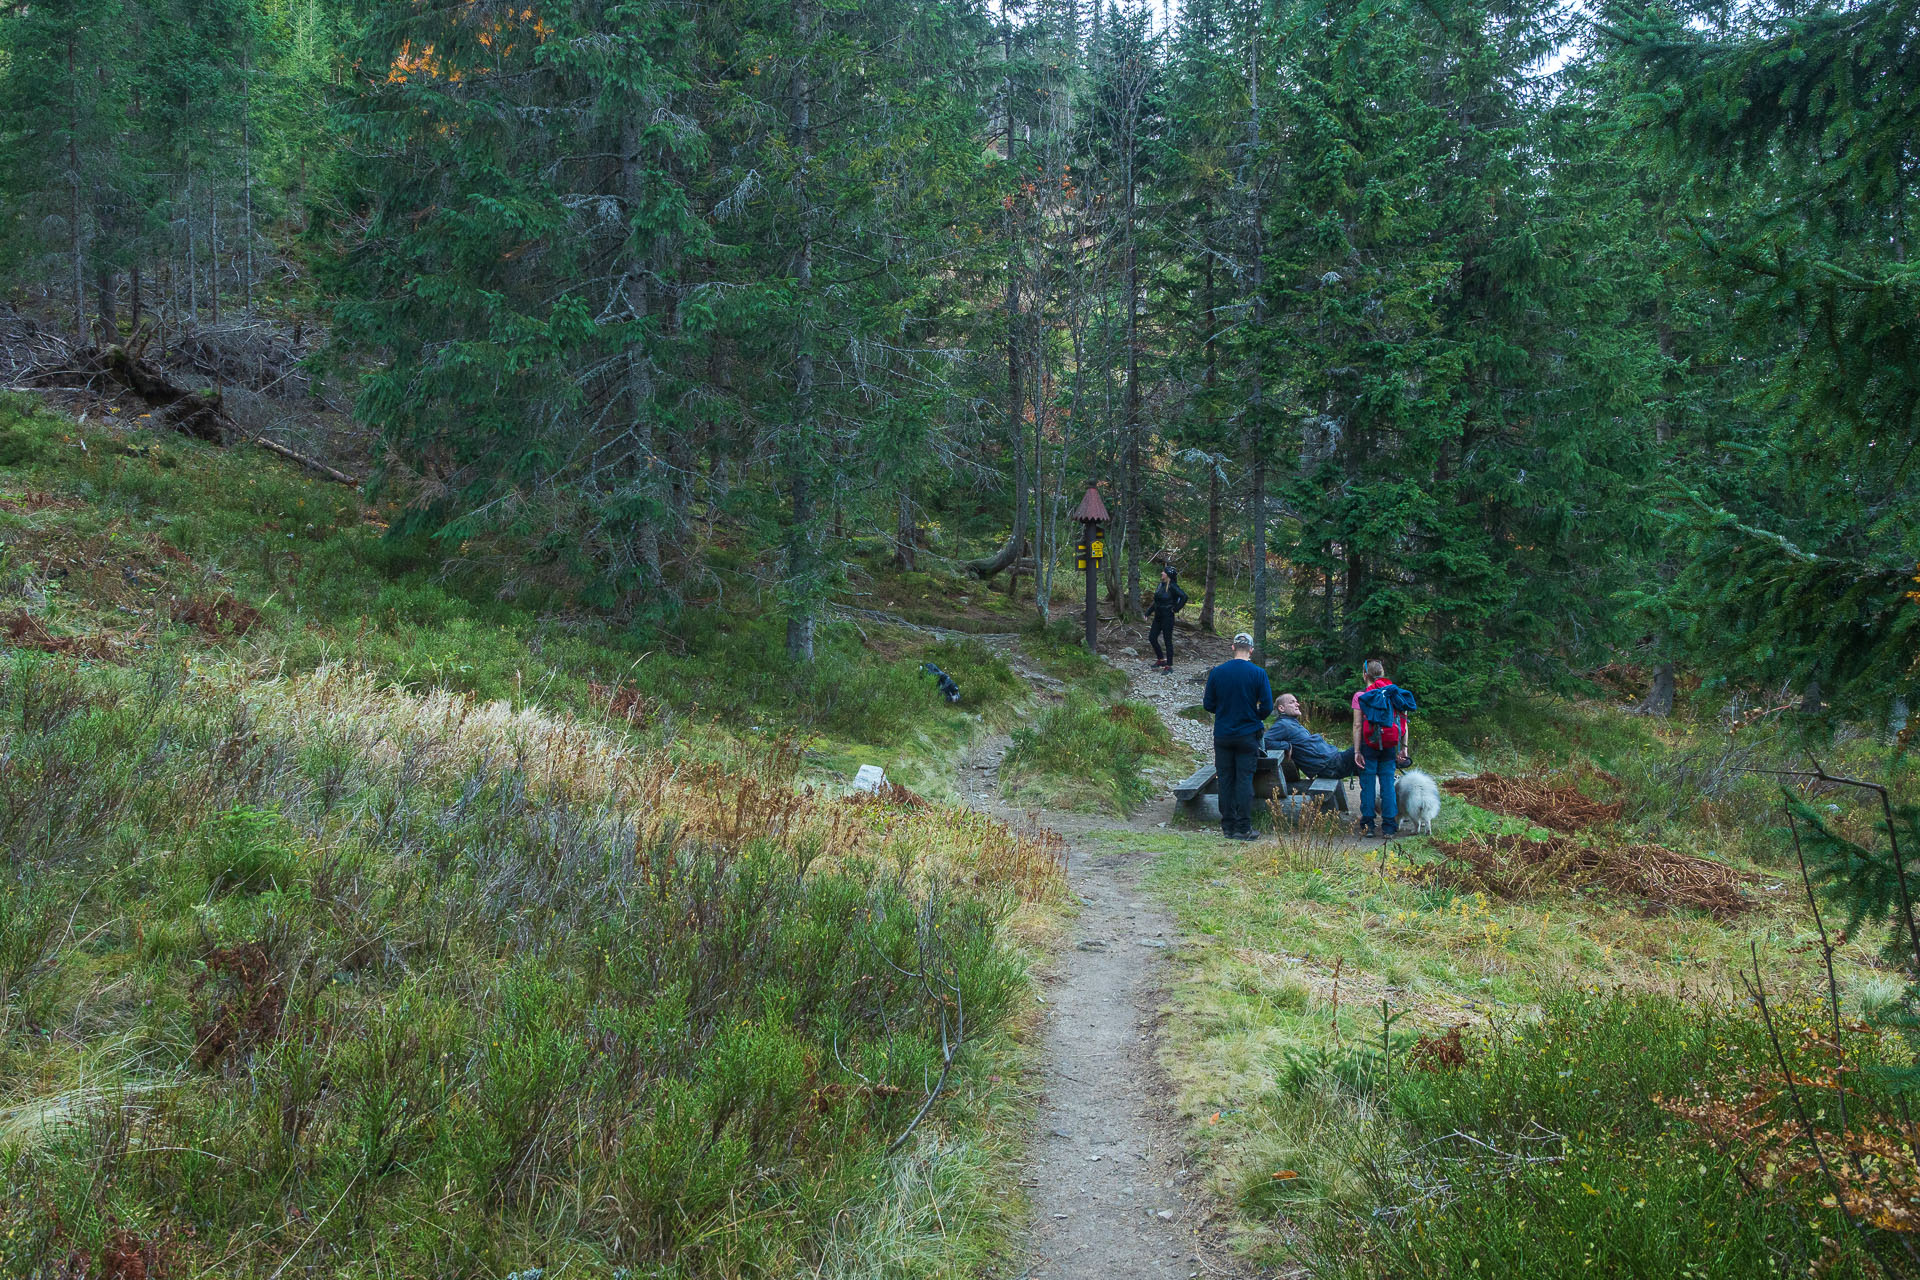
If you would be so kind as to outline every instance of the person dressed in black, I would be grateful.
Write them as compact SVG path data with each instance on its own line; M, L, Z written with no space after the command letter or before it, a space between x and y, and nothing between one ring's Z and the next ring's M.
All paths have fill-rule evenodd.
M1213 668L1208 674L1202 706L1213 715L1214 739L1219 802L1223 834L1230 840L1254 840L1251 818L1254 768L1260 756L1264 721L1274 708L1274 699L1266 672L1250 660L1254 641L1244 632L1233 638L1234 658Z
M1152 616L1149 639L1156 657L1155 667L1171 671L1173 657L1173 627L1175 615L1188 603L1188 597L1179 584L1176 570L1169 565L1161 569L1160 581L1152 600ZM1161 646L1164 638L1164 652Z

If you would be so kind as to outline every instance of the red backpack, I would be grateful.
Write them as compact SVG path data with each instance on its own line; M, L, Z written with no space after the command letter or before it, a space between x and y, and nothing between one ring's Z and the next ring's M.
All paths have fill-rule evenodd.
M1381 751L1395 750L1402 742L1404 725L1401 692L1393 683L1382 681L1369 687L1359 695L1359 707L1362 717L1362 742L1364 746Z

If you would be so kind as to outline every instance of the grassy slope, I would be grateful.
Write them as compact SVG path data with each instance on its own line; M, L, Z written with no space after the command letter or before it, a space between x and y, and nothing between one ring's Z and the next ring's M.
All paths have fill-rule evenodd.
M799 736L814 771L850 773L862 762L883 762L906 784L946 794L953 751L985 725L1009 725L1025 695L1024 685L985 646L869 624L830 623L814 669L796 669L784 659L780 624L747 565L722 536L710 540L710 607L688 612L666 637L645 640L562 610L555 588L566 580L560 565L538 566L507 583L426 538L393 541L383 535L390 512L367 507L357 495L249 450L221 452L172 435L82 426L0 395L0 476L15 499L0 510L7 551L0 561L0 591L56 635L113 637L116 653L130 659L206 637L170 618L189 602L234 598L261 611L263 628L225 647L236 659L296 671L344 660L395 680L590 714L596 687L636 691L646 718L687 716ZM967 694L962 709L940 702L918 667L930 659L954 674ZM892 590L894 579L869 576L860 605Z
M1025 1015L1023 938L1044 927L1062 892L1054 851L956 809L848 804L798 785L873 756L937 791L952 746L1015 713L1020 682L976 644L930 647L910 633L831 628L817 673L787 669L768 622L689 619L676 641L652 646L545 611L536 581L504 601L477 578L443 577L431 546L384 541L377 511L262 457L76 424L0 400L0 609L19 642L0 670L0 849L0 1273L36 1274L75 1252L120 1275L134 1254L167 1276L319 1273L387 1276L545 1274L939 1276L976 1275L1016 1211L1002 1170L1022 1112L1013 1029ZM942 1029L964 1010L968 1044L928 1121L891 1156L937 1069ZM928 655L962 679L968 710L945 708L916 673Z
M1032 723L1016 729L1002 769L1002 787L1010 802L1059 809L1128 814L1161 784L1151 767L1181 754L1152 705L1129 701L1111 702L1097 694L1076 688L1063 700L1046 708Z
M1402 841L1387 859L1307 831L1246 851L1184 836L1111 835L1113 842L1163 847L1154 881L1196 943L1182 954L1165 1061L1256 1253L1306 1260L1324 1273L1404 1275L1535 1274L1761 1274L1789 1255L1790 1215L1741 1196L1727 1162L1651 1100L1705 1085L1729 1092L1741 1071L1763 1074L1772 1061L1750 1014L1735 1003L1735 975L1754 942L1792 1030L1817 1022L1821 1010L1810 915L1765 811L1777 811L1778 783L1725 768L1791 753L1786 735L1731 740L1710 730L1649 722L1591 706L1537 702L1521 713L1452 727L1445 743L1428 740L1426 762L1519 771L1594 762L1622 777L1627 814L1603 839L1659 841L1751 869L1758 908L1728 922L1570 891L1512 903L1425 882L1428 840ZM1854 1009L1897 988L1872 955L1877 937L1843 947L1840 972ZM1437 1074L1406 1068L1410 1041L1464 1025L1471 1066ZM1449 798L1435 837L1528 827ZM1834 748L1842 764L1884 776L1884 754L1858 739ZM1382 1071L1383 1000L1400 1069ZM1476 1132L1506 1156L1445 1135ZM1536 1164L1516 1160L1514 1152L1552 1154ZM1828 1220L1816 1232L1847 1236Z

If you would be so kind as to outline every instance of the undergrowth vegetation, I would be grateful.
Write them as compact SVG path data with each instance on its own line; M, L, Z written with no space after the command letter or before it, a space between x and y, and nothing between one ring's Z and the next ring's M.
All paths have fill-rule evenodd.
M0 672L0 851L0 1225L0 1272L41 1275L68 1258L150 1257L153 1274L277 1275L293 1265L369 1275L500 1275L540 1267L667 1276L973 1274L1009 1207L989 1180L1014 1097L994 1081L1013 1051L1005 1031L1025 988L1016 930L1062 891L1059 850L971 814L918 803L837 800L801 787L795 747L712 731L651 745L593 722L441 689L415 691L340 665L255 679L232 663L81 664L68 657L16 654Z
M1724 1145L1682 1114L1699 1094L1738 1090L1776 1072L1769 1035L1748 1009L1662 995L1585 989L1555 993L1536 1019L1496 1020L1437 1054L1391 1031L1347 1051L1360 1066L1335 1082L1324 1076L1298 1080L1292 1095L1319 1090L1322 1104L1346 1115L1352 1136L1344 1146L1357 1171L1341 1196L1307 1217L1306 1247L1333 1274L1411 1277L1512 1274L1754 1277L1772 1275L1874 1276L1883 1274L1839 1215L1821 1203L1828 1187L1815 1169L1784 1159L1739 1168ZM1825 1073L1818 1046L1825 1014L1818 1000L1795 999L1778 1010L1796 1032L1787 1059L1798 1080L1814 1081ZM1865 1032L1849 1037L1849 1061L1862 1073L1906 1049L1898 1037ZM1316 1193L1307 1177L1276 1179L1249 1199L1277 1213ZM1815 1090L1823 1128L1837 1132L1829 1090ZM1757 1122L1790 1125L1792 1117L1772 1107Z
M985 729L1010 723L1026 689L1001 656L976 640L940 640L885 625L829 621L811 667L787 661L778 611L767 607L761 567L712 542L702 603L648 630L625 631L564 605L565 565L517 564L512 571L424 536L390 536L397 513L254 452L221 450L166 432L78 424L19 396L0 397L0 628L15 645L129 663L154 652L215 643L250 662L298 672L343 660L397 682L593 713L642 728L687 715L800 736L816 769L843 772L883 756L892 774L923 792L942 794L953 748ZM956 676L965 696L950 706L920 669L929 660Z
M1000 774L1009 801L1065 809L1102 811L1124 815L1139 805L1157 786L1149 767L1174 754L1176 748L1164 723L1151 705L1130 701L1109 702L1076 688L1060 701L1047 706L1032 723L1016 728Z
M1434 837L1356 848L1325 815L1279 825L1274 841L1231 851L1176 837L1112 834L1113 843L1165 849L1152 876L1189 935L1164 1059L1258 1257L1331 1275L1879 1276L1910 1273L1906 1241L1920 1220L1920 1170L1900 1089L1912 1087L1912 998L1879 928L1823 933L1786 835L1785 785L1810 850L1833 892L1875 866L1874 921L1896 904L1890 858L1865 850L1884 827L1878 802L1817 778L1766 772L1807 767L1806 740L1780 718L1727 726L1653 722L1599 707L1543 702L1536 723L1502 720L1430 728L1424 750L1469 774L1446 799ZM1831 770L1892 780L1894 813L1920 782L1883 743L1845 732L1819 746Z

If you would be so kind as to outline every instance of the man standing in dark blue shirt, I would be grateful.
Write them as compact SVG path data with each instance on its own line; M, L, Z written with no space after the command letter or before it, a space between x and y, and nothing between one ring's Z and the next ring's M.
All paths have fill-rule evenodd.
M1265 719L1273 710L1273 695L1265 670L1250 661L1254 640L1244 632L1233 637L1234 658L1211 669L1206 682L1203 707L1212 714L1219 804L1223 834L1230 840L1255 840L1251 825L1253 774L1260 752Z

